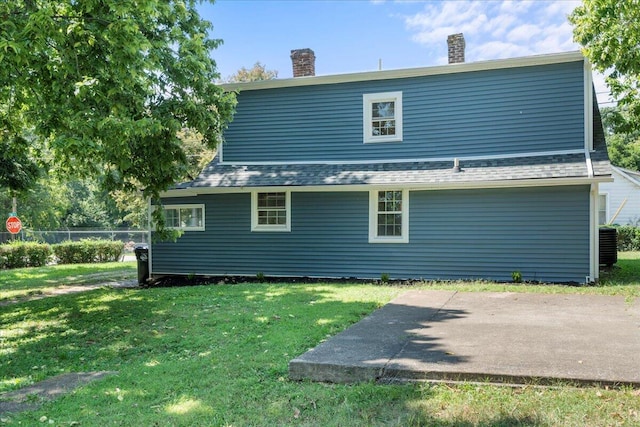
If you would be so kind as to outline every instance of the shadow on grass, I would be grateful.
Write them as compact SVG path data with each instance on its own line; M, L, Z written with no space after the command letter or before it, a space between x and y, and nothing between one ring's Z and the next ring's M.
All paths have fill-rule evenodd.
M0 282L2 286L0 290L0 301L36 294L44 289L77 284L93 284L115 280L134 278L136 273L134 263L105 263L103 264L87 264L57 265L6 270L0 270Z
M73 397L46 405L51 412L58 406L63 413L107 415L140 425L152 425L158 419L190 417L175 408L176 400L186 395L206 409L195 416L211 416L211 411L229 415L219 419L238 419L233 408L250 408L281 386L286 374L289 359L360 319L379 306L377 301L340 301L340 295L328 286L238 285L136 290L119 290L105 289L0 307L0 329L3 335L2 349L3 367L0 379L0 390L12 390L66 372L81 372L101 370L119 371L119 377L105 380L75 393ZM114 399L135 396L136 405L123 411L122 405L113 408ZM140 414L139 407L155 407L152 413ZM257 407L252 422L263 419ZM75 421L80 422L84 418L80 414ZM91 415L84 422L91 424Z
M336 426L403 425L481 426L506 425L542 425L529 412L521 416L477 415L450 420L412 406L417 401L431 401L436 392L413 385L379 385L371 383L351 386L288 381L288 364L290 360L362 319L396 294L394 289L360 285L284 284L274 285L243 284L233 285L127 290L105 289L0 307L2 367L0 389L13 389L66 372L118 371L117 375L91 384L44 406L38 411L11 415L11 423L33 426L44 415L60 424L96 425L100 424L197 426L202 425L319 425ZM453 321L465 313L452 313L442 321ZM443 350L431 342L430 349Z

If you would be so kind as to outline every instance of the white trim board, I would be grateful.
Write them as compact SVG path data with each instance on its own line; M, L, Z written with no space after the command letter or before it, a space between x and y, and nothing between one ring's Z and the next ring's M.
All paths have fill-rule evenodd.
M266 89L306 86L392 79L397 78L405 78L435 75L513 68L583 61L584 57L580 51L568 52L502 59L424 67L395 70L375 71L344 74L321 76L298 77L294 78L266 80L254 82L221 84L220 86L227 91L259 90Z
M612 182L613 178L607 177L585 178L558 178L515 180L489 181L462 183L443 183L435 184L413 183L400 183L394 184L396 188L406 189L412 191L428 191L465 189L504 188L544 187L557 186L586 185L602 182ZM169 190L161 194L161 198L184 197L194 197L199 195L233 193L248 193L253 191L268 192L288 191L295 192L319 192L366 191L389 188L391 184L381 184L377 185L367 184L359 184L357 185L297 186L249 187L207 187Z
M320 160L298 161L274 161L264 162L244 161L240 162L236 161L223 161L219 157L219 164L230 166L268 166L291 165L351 165L374 164L390 164L403 163L426 162L453 162L456 158L461 162L467 161L488 160L494 160L518 158L538 157L549 156L579 154L584 154L585 149L573 149L567 150L513 153L494 155L462 156L433 157L427 158L407 158L364 160Z

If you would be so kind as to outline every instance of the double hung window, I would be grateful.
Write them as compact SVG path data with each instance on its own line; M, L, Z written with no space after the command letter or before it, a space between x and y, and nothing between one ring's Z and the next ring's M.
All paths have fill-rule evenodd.
M370 204L369 243L408 243L408 190L376 190L370 192Z
M364 122L363 126L364 132L364 143L389 142L395 142L402 141L402 92L384 92L386 93L367 94L363 95L363 112Z
M252 231L290 231L290 192L252 192Z

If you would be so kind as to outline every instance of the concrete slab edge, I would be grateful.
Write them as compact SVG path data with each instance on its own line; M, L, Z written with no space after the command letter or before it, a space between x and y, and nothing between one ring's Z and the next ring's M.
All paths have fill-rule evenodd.
M392 370L384 370L378 380L381 383L416 382L472 383L485 384L496 384L512 386L558 386L569 385L577 387L588 387L592 386L599 387L621 388L628 387L640 389L640 381L590 379L570 377L550 377L518 375L517 376L500 374L448 372L444 371L436 372L420 372L401 370Z
M295 359L289 362L289 379L296 381L308 380L310 381L334 383L339 384L350 384L363 382L378 381L382 376L383 371L381 368L343 365L337 364L310 362L298 359Z

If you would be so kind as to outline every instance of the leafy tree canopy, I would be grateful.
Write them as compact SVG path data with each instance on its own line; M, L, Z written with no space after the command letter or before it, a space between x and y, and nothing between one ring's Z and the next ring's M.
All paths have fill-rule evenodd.
M640 171L640 130L627 132L625 124L628 120L625 111L618 106L614 107L608 107L601 110L602 119L605 132L609 156L613 164L627 169Z
M40 173L40 168L29 154L29 145L26 139L17 135L13 136L9 136L5 134L5 138L0 138L0 188L9 188L14 194L23 192L33 187Z
M267 80L275 79L278 75L278 71L272 70L267 70L265 65L257 61L251 69L243 67L234 74L230 76L225 81L229 83L234 82L249 82Z
M606 74L606 81L614 98L618 100L618 104L627 112L624 123L624 131L640 130L640 3L636 0L583 0L583 4L575 9L569 17L570 22L574 25L574 40L583 46L583 51L597 70Z
M214 62L208 54L222 42L206 37L212 25L197 15L195 0L141 0L134 2L115 0L3 0L0 4L0 132L4 132L3 142L19 146L19 136L24 134L26 124L47 143L57 170L71 175L104 177L102 184L105 190L141 191L145 197L157 198L161 192L185 176L190 163L177 133L187 129L198 133L204 146L214 149L233 112L236 98L214 84L217 74ZM157 210L156 220L161 222L161 211Z

